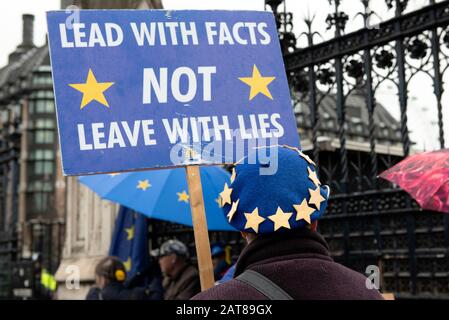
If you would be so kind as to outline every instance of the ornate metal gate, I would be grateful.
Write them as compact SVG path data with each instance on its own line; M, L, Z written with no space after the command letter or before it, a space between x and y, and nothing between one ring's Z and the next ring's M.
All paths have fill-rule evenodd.
M297 49L297 36L293 33L292 14L278 9L283 0L265 0L276 14L281 42L303 149L319 164L321 181L331 186L332 194L327 213L318 228L329 243L334 259L364 274L368 265L377 265L381 271L381 289L385 292L393 292L397 298L449 298L449 215L424 211L403 191L376 177L380 173L414 151L414 144L410 136L407 113L411 96L409 92L411 80L418 74L428 74L433 84L439 148L445 148L444 117L443 98L444 89L443 80L449 66L449 1L431 1L424 8L404 14L409 0L385 0L387 7L395 12L394 17L375 28L367 27L345 35L344 30L349 17L341 9L341 0L329 0L335 10L326 18L329 28L335 29L335 38L314 45L313 19L305 19L308 46ZM165 238L176 237L190 244L192 251L194 247L191 229L153 221L152 243L155 247ZM389 80L398 95L399 119L395 119L384 106L376 101L376 92ZM234 258L238 255L243 245L237 234L211 233L211 241L220 241L233 246ZM373 13L369 9L370 0L360 0L366 10L362 15L365 26L369 26L369 19Z
M407 194L378 179L378 174L413 151L413 144L410 138L407 117L410 81L418 74L426 74L432 79L437 114L438 140L440 148L445 147L442 97L444 91L443 78L449 66L449 1L436 2L431 0L428 5L416 11L403 14L408 4L407 0L385 0L387 7L395 10L394 18L380 24L377 29L367 27L352 33L343 35L349 16L340 10L341 0L329 0L335 11L327 16L328 27L335 30L335 38L315 45L313 41L312 19L306 19L308 47L296 49L296 38L292 31L292 15L286 12L278 12L277 8L282 1L266 1L277 15L281 44L285 54L285 61L294 99L302 141L310 139L310 150L314 160L319 163L321 180L331 185L333 194L327 216L321 224L320 230L329 242L334 256L339 261L361 272L369 265L377 265L382 269L383 290L394 292L401 297L420 296L449 297L449 257L449 216L438 213L420 211L418 206ZM399 121L387 120L389 112L375 100L376 91L388 80L397 91L400 114ZM362 15L366 26L369 26L370 13L368 0L361 0L366 10ZM334 118L330 126L326 125L333 114Z

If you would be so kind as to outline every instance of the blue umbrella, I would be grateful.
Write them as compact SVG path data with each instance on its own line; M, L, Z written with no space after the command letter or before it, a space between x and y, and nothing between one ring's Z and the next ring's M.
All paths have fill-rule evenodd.
M103 198L116 202L152 218L193 226L192 222L185 168L143 171L115 174L104 174L79 177L79 181L89 187ZM230 184L230 174L223 169L218 167L209 166L200 168L207 223L209 230L236 231L226 220L222 210L219 206L218 201L219 194L223 189L225 183Z

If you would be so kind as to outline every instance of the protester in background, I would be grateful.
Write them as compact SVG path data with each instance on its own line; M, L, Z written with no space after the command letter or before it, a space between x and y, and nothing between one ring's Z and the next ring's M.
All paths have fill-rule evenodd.
M138 288L145 288L146 299L151 300L163 300L164 295L162 283L162 275L158 261L150 259L146 269L136 273L132 278L128 278L125 283L125 287L129 289Z
M226 272L222 277L221 279L216 282L216 284L221 284L229 281L233 279L234 277L235 270L236 264L233 264Z
M31 258L34 264L34 275L35 279L34 292L34 298L38 300L49 300L53 299L57 287L57 283L53 275L47 271L48 270L44 267L42 254L38 253L33 253Z
M187 247L181 242L177 240L168 240L162 244L160 248L152 251L151 255L159 258L159 265L164 276L163 283L165 300L188 300L200 291L200 283L198 271L189 261L189 256Z
M309 299L383 299L377 289L367 289L366 278L360 274L334 262L330 255L327 243L317 231L317 220L324 214L329 196L329 188L320 184L314 162L298 149L286 147L258 149L256 158L252 157L252 164L240 163L234 169L233 175L235 178L232 184L221 193L221 202L224 206L224 212L231 225L242 233L248 244L241 253L236 265L234 279L214 287L195 296L194 299L203 300L210 299L214 300L221 299L237 300L264 299L300 300ZM271 153L261 155L260 150Z
M221 244L214 244L211 249L211 254L214 271L214 277L215 281L216 281L220 280L229 268L230 266L226 259L226 254L225 250Z
M126 278L126 270L124 265L118 257L108 256L99 261L95 269L95 276L96 286L91 289L86 296L86 300L146 300L147 298L144 288L127 289L124 285Z

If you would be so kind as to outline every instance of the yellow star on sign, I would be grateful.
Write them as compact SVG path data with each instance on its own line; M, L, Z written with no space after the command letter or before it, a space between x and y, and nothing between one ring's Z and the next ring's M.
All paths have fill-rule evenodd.
M262 77L256 65L253 65L253 72L251 77L241 77L238 79L251 87L250 93L249 100L251 100L260 93L273 100L273 98L267 86L276 78L274 77Z
M304 199L301 203L300 205L293 205L297 213L296 220L297 221L304 220L309 224L311 223L311 219L310 218L311 214L316 210L309 206L306 199Z
M187 203L188 203L189 199L189 195L187 194L185 190L180 193L179 192L177 193L178 197L178 201L180 202L183 201Z
M131 257L128 257L127 261L125 262L123 262L123 264L125 267L126 271L130 271L131 269Z
M143 189L141 190L146 191L146 189L150 188L151 186L151 185L148 180L146 180L140 181L139 179L137 187L135 188L139 189Z
M89 70L87 78L86 83L69 84L69 86L83 93L83 96L81 104L80 109L82 109L88 104L92 101L96 101L102 104L107 107L110 107L103 93L115 83L113 82L97 82L94 74L90 68Z
M308 176L311 181L318 187L320 184L321 186L321 184L317 176L316 171L311 170L310 167L307 167L308 172Z
M315 190L309 189L310 196L309 204L314 204L319 211L321 202L325 201L325 198L321 195L319 186Z
M244 213L245 217L246 217L247 221L245 225L245 229L251 228L257 233L258 233L258 229L260 224L264 221L266 220L266 219L260 216L258 212L258 208L256 207L253 211L252 213Z
M132 240L134 237L134 226L134 225L130 227L132 228L125 228L125 230L127 233L127 240Z
M281 208L279 206L278 208L275 215L268 216L268 218L274 222L274 231L276 231L282 227L284 227L288 229L291 229L289 222L289 220L293 214L294 213L287 212L283 212Z
M225 183L224 190L220 193L221 201L221 205L223 206L228 203L228 204L232 204L231 201L231 194L233 189L228 187L227 183Z

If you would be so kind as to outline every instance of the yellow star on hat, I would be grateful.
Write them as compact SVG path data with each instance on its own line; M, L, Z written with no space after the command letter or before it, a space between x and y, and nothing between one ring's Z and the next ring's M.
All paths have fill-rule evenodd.
M243 82L251 87L249 99L250 101L260 93L264 95L273 101L273 98L267 86L276 78L274 77L262 77L259 70L256 65L254 65L252 75L251 77L239 77L239 80Z
M232 219L237 210L238 205L239 201L239 198L237 201L232 203L231 209L228 214L227 216L228 218L229 223Z
M307 155L300 150L298 150L299 155L307 161L308 163L313 165L316 166L315 162Z
M308 167L307 168L308 172L308 176L311 181L318 187L318 186L322 184L321 183L318 178L316 172L317 171L314 171Z
M88 104L92 101L96 101L109 108L109 105L103 93L112 86L115 82L97 82L96 78L92 70L89 69L88 75L85 83L69 84L69 86L83 93L82 103L81 101L80 109L82 109Z
M231 198L232 188L229 188L227 184L228 183L225 183L224 190L220 193L221 201L221 205L223 206L228 203L228 204L232 204Z
M282 227L284 227L288 229L291 229L289 222L289 220L293 214L294 213L287 212L283 212L281 208L279 206L278 208L275 215L268 216L269 219L274 222L274 231L276 231Z
M247 229L252 228L257 234L259 226L262 222L266 220L266 219L260 216L258 212L258 208L257 207L251 212L253 213L244 213L245 217L246 217L247 221L245 225L245 229Z
M215 200L215 201L218 205L221 209L222 208L221 199L221 198L219 195Z
M309 189L310 196L309 204L314 204L319 211L321 202L325 201L325 198L321 195L319 186L315 190Z
M311 214L316 210L309 206L306 199L303 199L303 200L300 205L293 205L297 213L296 220L297 221L304 220L309 224L311 223L311 219L310 218Z
M235 181L236 175L236 171L234 167L232 170L232 173L230 179L231 184Z

